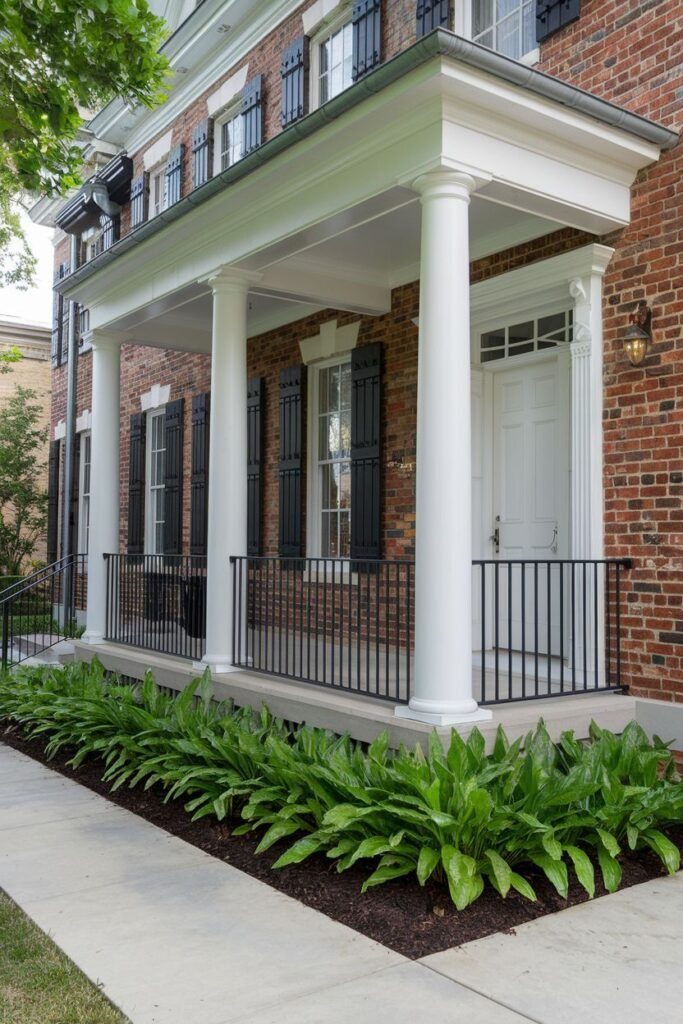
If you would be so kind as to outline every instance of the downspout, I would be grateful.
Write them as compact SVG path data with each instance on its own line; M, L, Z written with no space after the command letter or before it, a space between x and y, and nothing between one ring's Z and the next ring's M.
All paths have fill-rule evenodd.
M77 396L77 371L78 367L77 328L78 304L71 300L69 315L67 362L67 381L64 471L62 528L62 556L65 561L63 593L63 626L65 634L69 629L73 616L73 589L74 569L72 556L76 554L72 549L72 502L74 490ZM70 267L76 269L78 252L78 235L70 235Z

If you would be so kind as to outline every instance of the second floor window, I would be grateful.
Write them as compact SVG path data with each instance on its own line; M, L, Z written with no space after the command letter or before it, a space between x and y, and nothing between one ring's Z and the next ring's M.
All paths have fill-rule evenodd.
M147 426L147 473L148 489L147 502L148 514L146 518L147 522L146 554L162 554L164 549L164 528L165 516L164 505L166 444L165 439L165 408L148 413Z
M88 431L81 433L80 463L79 510L79 537L78 552L84 554L88 554L89 546L90 512L91 449L91 433Z
M243 115L234 108L216 121L214 141L214 174L228 168L240 160L244 154Z
M166 180L166 163L164 162L159 164L150 171L149 176L149 218L159 215L167 206Z
M353 32L349 9L341 22L337 20L312 41L312 62L311 87L313 91L311 109L321 105L339 94L352 84L353 56Z
M505 55L515 59L520 59L536 50L536 0L472 0L472 40Z

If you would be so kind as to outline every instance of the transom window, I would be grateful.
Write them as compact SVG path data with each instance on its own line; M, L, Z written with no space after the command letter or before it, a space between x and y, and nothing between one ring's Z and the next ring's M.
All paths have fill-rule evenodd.
M241 113L234 109L222 116L216 123L214 131L214 174L228 168L240 160L244 154L243 117Z
M472 40L515 59L520 59L536 49L536 0L472 0Z
M150 171L149 178L149 214L150 218L156 216L161 212L166 209L167 203L166 178L166 162L158 165Z
M87 555L89 548L90 506L91 456L91 432L81 432L80 459L80 476L79 497L80 501L79 516L79 552Z
M148 443L147 448L148 511L147 522L147 554L162 554L164 549L164 529L165 515L164 506L166 444L165 439L165 411L161 410L148 413L147 430Z
M317 42L318 104L323 104L340 93L352 84L353 52L353 35L352 24L349 19L344 24L335 26L320 37Z
M351 361L345 360L318 370L318 422L317 509L320 526L320 553L322 557L349 558L350 552L351 472Z
M572 341L573 315L571 309L538 318L504 326L482 333L480 337L480 362L484 363L539 351L555 348Z

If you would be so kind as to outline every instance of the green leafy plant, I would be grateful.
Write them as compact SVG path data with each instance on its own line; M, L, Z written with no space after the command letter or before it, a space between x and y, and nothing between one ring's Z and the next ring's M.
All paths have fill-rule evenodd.
M263 708L259 713L213 702L209 677L194 682L177 697L160 691L149 673L139 687L123 685L95 663L19 671L0 682L0 716L20 723L29 736L45 738L50 757L66 747L77 751L70 763L76 768L89 756L101 757L110 786L162 786L166 799L182 799L193 818L242 816L235 832L262 830L259 853L287 839L293 842L275 861L276 868L302 862L315 853L327 856L340 872L363 860L372 865L363 889L412 873L423 886L431 878L446 886L457 909L468 907L490 885L504 898L512 889L531 900L537 897L526 875L533 864L565 898L572 874L591 897L595 895L597 870L608 892L621 884L621 851L650 847L670 873L680 868L679 850L662 829L683 820L683 791L666 744L656 738L652 744L637 723L630 723L619 737L592 724L590 743L581 743L568 731L554 744L544 726L511 743L499 728L491 753L476 728L465 740L454 730L446 750L435 733L425 754L421 748L392 750L385 732L365 750L347 737L303 726L292 730Z

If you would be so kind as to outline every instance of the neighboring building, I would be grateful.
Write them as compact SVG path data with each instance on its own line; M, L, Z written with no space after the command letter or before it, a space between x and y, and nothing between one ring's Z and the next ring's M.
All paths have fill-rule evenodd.
M50 411L51 380L50 353L50 329L37 324L27 323L17 318L0 314L0 350L18 349L22 359L10 364L8 372L0 374L0 411L18 386L33 390L35 394L35 402L43 409L38 427L45 431L45 444L39 459L42 465L40 480L42 486L47 490L48 474L48 434L51 426ZM47 556L46 537L42 536L37 543L32 556L33 561L44 561Z
M620 686L669 700L683 700L683 557L682 159L678 138L683 100L683 0L515 0L495 5L478 0L385 0L247 3L243 0L165 4L172 35L164 48L176 72L168 102L151 112L113 101L89 123L92 178L68 203L38 203L33 218L57 225L52 428L66 418L63 318L74 300L87 312L78 363L79 547L89 551L88 643L109 641L205 660L218 673L241 667L366 693L399 704L397 715L437 724L486 718L484 703ZM69 238L78 238L78 266L68 266Z

